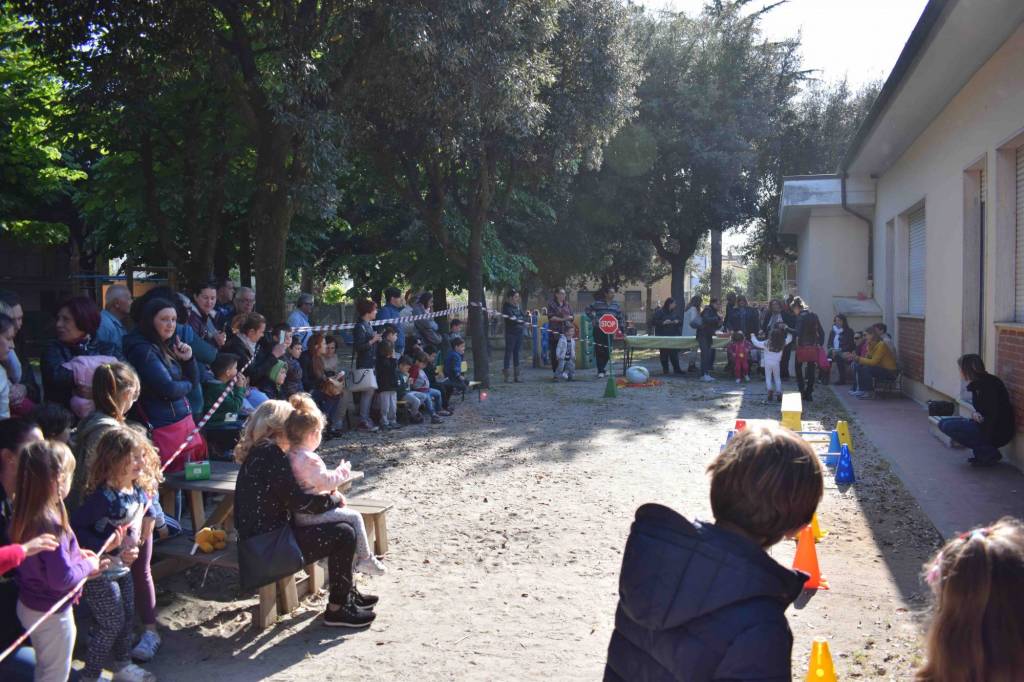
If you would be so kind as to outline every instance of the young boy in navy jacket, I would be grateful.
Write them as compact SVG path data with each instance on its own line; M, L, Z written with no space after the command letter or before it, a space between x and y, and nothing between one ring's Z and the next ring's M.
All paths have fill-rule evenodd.
M671 679L697 682L716 680L791 680L792 635L784 611L800 594L808 575L780 565L765 551L785 537L793 536L809 524L823 493L822 466L806 441L786 429L774 427L749 427L734 437L710 467L713 522L689 521L667 507L649 503L638 508L625 550L619 586L620 597L604 675L605 681Z

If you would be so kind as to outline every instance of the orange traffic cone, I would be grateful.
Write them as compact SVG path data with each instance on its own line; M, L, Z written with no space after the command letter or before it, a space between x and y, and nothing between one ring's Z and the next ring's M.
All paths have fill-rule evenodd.
M817 542L821 540L828 535L828 531L822 531L816 513L812 517L811 526L813 538Z
M799 534L796 554L794 559L793 568L808 573L810 577L805 581L804 589L829 589L827 580L821 575L815 548L815 542L811 526L806 526Z
M813 641L807 675L804 682L836 682L836 678L828 644L825 638L819 637Z

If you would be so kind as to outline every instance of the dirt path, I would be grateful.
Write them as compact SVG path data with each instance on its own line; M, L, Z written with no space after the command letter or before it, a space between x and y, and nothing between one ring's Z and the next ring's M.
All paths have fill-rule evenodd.
M249 627L253 597L240 598L231 572L193 570L163 583L165 646L150 668L163 680L576 680L600 680L616 602L618 569L633 510L644 502L659 501L691 517L710 518L704 470L736 417L777 417L779 407L764 405L764 383L704 385L690 379L672 379L659 388L622 390L617 400L602 399L603 386L587 372L574 384L550 384L545 371L528 371L525 384L494 387L485 403L470 398L443 427L409 427L392 435L355 436L334 443L328 457L346 457L368 475L356 492L391 499L389 574L362 586L382 596L378 619L368 632L346 633L321 627L317 618L326 598L304 602L298 613L258 636ZM794 677L802 680L813 636L828 636L841 678L907 680L919 657L920 566L938 541L936 533L854 424L857 484L847 490L827 489L820 516L829 536L818 547L820 562L833 588L813 595L788 612L795 636ZM828 390L820 390L805 419L818 419L828 428L844 416ZM785 564L792 560L793 544L784 542L772 554Z

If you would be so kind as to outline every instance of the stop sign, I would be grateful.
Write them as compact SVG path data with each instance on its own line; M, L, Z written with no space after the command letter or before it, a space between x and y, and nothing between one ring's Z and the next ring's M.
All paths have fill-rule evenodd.
M601 332L610 335L616 334L619 328L618 321L615 315L608 313L601 315L598 321L598 326Z

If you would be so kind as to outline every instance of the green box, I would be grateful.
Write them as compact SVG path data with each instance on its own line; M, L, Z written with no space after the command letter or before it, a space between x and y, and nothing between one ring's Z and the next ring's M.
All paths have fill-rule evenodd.
M211 476L210 464L209 461L203 461L199 462L189 462L185 464L185 478L190 481L203 480L209 480Z

